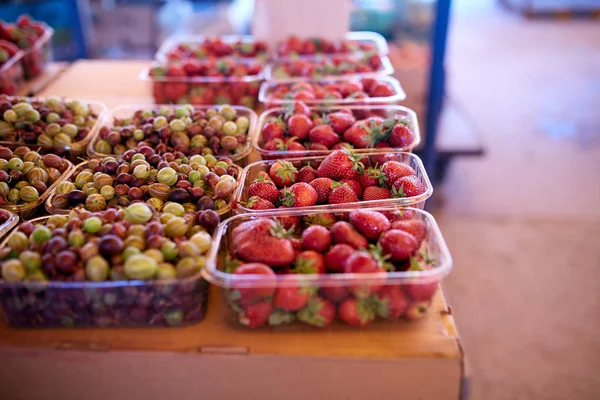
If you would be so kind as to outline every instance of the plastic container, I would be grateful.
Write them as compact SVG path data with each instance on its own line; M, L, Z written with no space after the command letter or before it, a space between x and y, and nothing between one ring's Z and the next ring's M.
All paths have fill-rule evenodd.
M398 117L401 118L406 118L409 126L413 133L413 142L407 146L393 149L395 151L411 151L419 144L421 139L419 125L416 113L412 110L406 107L397 105L349 106L332 105L330 106L321 106L309 107L311 111L320 115L324 113L328 113L341 110L351 110L357 119L362 119L372 116L379 116L385 119ZM288 109L281 107L267 110L260 115L256 128L256 132L253 136L252 146L264 159L285 158L322 155L329 153L334 150L300 150L296 151L284 150L269 150L264 148L265 144L262 129L269 118L276 118L285 114L291 114ZM358 149L355 151L362 152L370 151L374 149ZM301 143L305 144L309 141L308 137L307 140Z
M223 222L215 233L213 245L208 257L207 267L202 271L203 276L212 283L223 288L223 300L226 304L227 318L232 324L252 327L267 326L294 329L304 328L307 310L314 312L320 310L319 301L314 302L316 295L321 299L330 299L329 310L339 320L340 304L355 298L371 311L376 323L385 316L393 320L406 319L410 320L424 318L439 283L452 270L452 259L443 237L434 218L427 212L411 208L382 207L372 209L406 217L413 213L412 218L425 222L428 231L418 253L433 261L433 268L424 270L400 270L391 272L304 274L278 274L265 279L265 275L250 274L246 275L234 274L227 271L228 257L233 252L232 231L243 222L265 217L272 218L282 215L277 213L237 215ZM277 304L273 299L273 294L278 298L280 288L299 288L299 293L308 294L312 300L298 311L284 311L276 306L291 302L297 306L304 303L292 302L294 291L288 296L281 295ZM325 210L290 210L285 216L312 217L327 213L334 214L337 220L346 219L348 214L354 208L332 207ZM319 326L328 325L324 319L311 318L312 322ZM386 308L381 308L381 300L389 296L389 301Z
M47 189L44 193L40 195L38 201L22 204L16 205L12 204L8 204L0 206L0 208L7 210L18 215L21 219L25 220L35 216L38 206L42 205L51 194L54 193L56 186L63 180L67 178L72 172L74 168L73 164L69 162L69 166L57 180L51 185Z
M290 54L282 54L281 47L285 42L281 41L277 44L273 56L274 59L281 59L291 57L309 58L318 55L322 55L331 56L353 54L374 53L383 55L387 55L389 51L387 42L383 36L376 32L364 31L347 32L343 41L347 48L347 52L340 49L342 44L339 40L333 43L335 47L336 51L327 53L317 51L316 53L310 54L300 54L296 53ZM300 38L311 41L319 40L318 38ZM367 49L361 49L362 46L368 46Z
M52 203L56 195L56 186L53 186L51 192L45 200L45 207L48 213L56 215L57 214L68 214L72 208L65 209L57 207ZM87 167L88 161L84 161L73 168L62 180L74 183L75 177L81 171ZM235 191L231 196L226 206L215 211L220 215L222 219L227 217L232 209L235 199ZM237 182L238 186L241 185L242 174L243 174L242 168L234 164L234 165L238 170L238 175Z
M202 320L205 313L208 294L208 283L198 274L188 278L165 281L144 281L68 282L56 281L34 282L7 282L0 279L0 303L7 321L11 326L19 328L81 328L85 327L178 326L193 324ZM30 221L36 224L44 223L49 217L41 217ZM8 236L0 245L0 249L7 247Z
M152 110L157 110L164 107L171 109L177 108L178 105L125 105L114 108L105 114L101 122L102 127L113 128L115 118L120 120L130 118L139 110L145 111ZM230 158L233 162L242 163L251 151L251 144L253 136L255 132L258 117L254 111L244 106L232 106L236 111L236 116L244 116L248 118L249 122L249 126L247 132L247 140L243 149L240 153L229 156L222 156ZM114 156L114 154L98 153L95 149L96 143L100 140L99 129L98 132L90 141L87 151L88 156L92 158L101 158L109 156ZM199 110L218 109L218 106L204 106L194 105L195 109ZM222 157L217 155L217 158Z
M152 93L157 104L184 104L188 103L196 105L230 104L241 105L253 108L257 105L260 84L264 79L263 71L255 75L221 77L217 76L167 76L157 77L151 75L152 69L162 65L154 62L150 67L143 70L140 74L139 78L150 83ZM236 59L235 63L247 64L256 63L255 59Z
M381 165L386 161L395 160L406 164L414 169L417 177L425 185L425 190L421 195L410 197L401 197L379 200L361 201L343 204L346 207L358 207L362 208L388 205L398 207L414 207L423 209L426 201L433 194L433 188L420 158L412 153L393 151L373 151L364 154L362 161L366 168L370 165ZM241 177L241 183L236 190L235 197L236 211L243 213L289 212L289 208L262 210L254 210L244 206L249 197L248 192L248 187L256 178L260 172L268 173L270 168L276 161L263 160L248 165L244 170ZM327 156L318 156L314 157L286 159L299 169L304 166L309 165L316 169L320 163ZM341 205L322 204L308 207L293 208L297 210L327 210Z
M91 111L96 117L96 121L93 126L89 128L88 134L81 140L72 142L69 146L46 146L35 143L27 143L21 140L17 141L4 141L0 140L0 146L4 146L13 149L20 146L26 146L33 150L37 151L41 154L53 153L68 159L72 162L76 162L85 156L86 150L88 145L92 139L98 132L103 115L107 110L106 106L100 102L77 99L79 101L88 105ZM45 98L10 96L7 99L12 100L17 99L31 101L45 101ZM66 102L76 99L60 99Z
M390 75L395 71L388 57L376 54L372 55L351 54L349 55L329 57L325 56L317 56L309 58L285 59L275 60L268 64L265 71L265 79L269 81L290 80L304 80L308 78L317 78L343 76L364 77L375 77L383 75ZM367 70L364 71L356 71L356 66ZM334 68L332 63L336 63L337 67ZM339 68L339 66L345 66L349 68ZM371 65L375 62L376 66Z
M20 89L24 83L25 78L22 61L25 54L23 51L19 51L4 64L0 68L0 94L15 95Z
M365 79L350 77L342 78L308 79L304 82L316 88L323 90L325 97L317 97L313 99L303 96L296 100L290 91L294 86L298 85L298 81L294 80L271 82L264 82L261 86L259 94L259 102L266 104L267 109L293 103L296 101L302 101L308 105L332 105L336 104L341 105L373 105L394 104L406 99L406 95L398 80L390 76L383 76L375 78L366 78L387 85L391 90L391 95L387 96L371 96L364 98L358 98L353 94L340 99L327 94L325 87L339 87L339 85L350 83L362 83Z
M224 35L213 38L202 35L176 35L168 38L160 47L155 55L155 59L160 62L166 62L174 60L190 58L199 60L211 57L219 58L228 57L232 57L256 59L267 60L269 56L268 46L264 43L265 49L257 52L257 54L249 56L242 52L240 47L254 45L257 41L250 35ZM204 44L206 40L213 40L218 38L223 42L233 47L233 52L229 54L221 55L210 54L206 55L183 55L183 57L173 57L169 54L180 46L189 46L192 52L198 49Z
M22 61L26 79L29 80L39 76L44 70L52 58L52 54L51 39L54 33L53 29L44 23L44 33L35 43L30 49L25 50L25 54Z
M19 217L15 214L14 214L9 211L5 210L9 215L9 216L8 220L1 224L0 225L0 239L2 238L16 226L19 220Z

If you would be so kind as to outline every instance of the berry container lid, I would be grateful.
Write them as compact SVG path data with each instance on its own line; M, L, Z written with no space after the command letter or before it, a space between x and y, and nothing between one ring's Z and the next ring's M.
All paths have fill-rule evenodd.
M376 48L372 51L381 55L387 55L389 51L386 39L381 34L370 31L355 31L346 33L344 40L358 46L361 43L370 43ZM353 54L361 54L365 51L352 49L348 52L343 53L318 53L314 55L300 55L296 54L292 55L283 55L278 52L276 48L273 52L273 59L279 59L294 58L294 57L306 59L317 56L335 56Z

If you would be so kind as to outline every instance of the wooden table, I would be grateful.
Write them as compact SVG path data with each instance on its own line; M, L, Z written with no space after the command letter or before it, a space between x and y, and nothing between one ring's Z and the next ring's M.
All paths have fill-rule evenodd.
M338 325L325 330L312 329L250 330L235 328L224 318L225 310L218 288L212 286L206 319L201 323L185 328L52 330L16 330L0 321L0 396L3 400L20 399L118 399L157 398L258 399L381 399L394 397L428 399L458 399L462 397L465 377L464 357L451 312L440 290L434 299L428 318L417 322L379 322L362 330ZM134 61L81 61L74 64L39 95L57 95L103 101L110 107L129 103L148 104L153 101L146 83L137 80L137 74L147 63Z

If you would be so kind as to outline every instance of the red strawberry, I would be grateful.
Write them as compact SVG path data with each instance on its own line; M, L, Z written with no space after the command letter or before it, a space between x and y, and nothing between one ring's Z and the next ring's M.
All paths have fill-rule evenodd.
M410 305L405 314L405 317L410 320L416 320L425 318L428 312L429 308L429 302L415 302Z
M403 148L408 146L412 144L414 139L414 135L408 128L408 127L403 124L396 124L392 129L390 134L388 138L388 141L390 145L396 148Z
M290 136L294 136L298 138L298 140L303 141L307 139L309 135L309 133L313 127L313 123L311 119L307 116L302 114L296 114L291 116L288 120L288 131Z
M374 167L370 167L365 170L363 174L357 176L357 179L363 189L373 186L384 186L387 180L387 176L383 174L380 168Z
M348 298L340 304L339 311L340 319L352 326L359 326L357 327L365 326L372 322L375 317L375 312L372 305L371 306L367 300L359 300L352 298Z
M312 294L312 290L310 288L295 286L289 287L279 287L275 293L273 301L274 306L281 309L289 311L296 311L306 306L307 303Z
M329 119L332 128L334 132L341 135L342 134L355 123L355 119L353 115L347 113L339 112L335 112L328 114L327 118Z
M315 251L311 250L306 250L299 254L297 258L296 257L294 272L301 274L326 274L325 261L323 255Z
M371 89L376 83L377 82L375 78L363 78L361 81L365 91L370 92Z
M317 204L322 204L326 202L332 190L332 185L334 181L328 178L318 178L310 182L310 186L314 188L318 195Z
M288 189L284 189L284 195L281 200L281 204L290 207L307 207L312 206L316 204L318 199L318 194L314 188L307 183L303 182L299 182L294 184Z
M347 244L336 244L326 253L325 257L325 261L328 271L333 272L343 272L344 270L347 259L354 253L355 249Z
M291 137L293 138L288 139L285 145L286 149L285 150L292 152L305 151L306 147L301 143L297 141L296 142L296 137ZM297 156L302 156L300 155L294 155Z
M295 253L291 242L285 238L288 234L279 223L269 219L261 218L262 219L247 221L242 223L233 231L233 247L239 257L248 262L257 262L266 264L272 267L282 267L292 263L295 258ZM265 223L258 223L259 220L265 220ZM268 232L263 231L267 225Z
M340 204L356 202L359 201L355 191L347 185L343 184L335 183L332 185L333 189L330 194L328 198L328 204Z
M348 150L336 150L328 155L320 164L317 170L318 177L325 177L336 180L346 178L354 178L357 173L361 175L364 171L364 166L360 160L361 159L360 155L356 155Z
M310 166L306 166L301 168L298 174L297 180L300 182L310 183L318 177L315 169Z
M420 220L412 219L414 220L401 220L392 222L391 227L393 229L398 229L409 233L413 235L416 239L419 244L423 241L426 235L427 231L427 227L426 223Z
M303 102L301 101L297 101L294 103L293 114L300 114L308 116L310 116L311 112L307 105Z
M363 195L363 201L379 200L388 199L391 197L391 192L388 188L373 186L369 186L364 190Z
M378 272L382 270L378 265L376 260L372 256L372 255L365 251L356 251L347 259L344 268L344 273L367 273Z
M393 183L392 194L396 197L412 197L417 196L425 192L426 188L422 181L418 177L414 175L406 176L400 178Z
M284 139L284 130L278 122L273 121L265 124L262 130L263 140L264 143L267 143L275 139Z
M429 280L422 283L418 283L410 284L405 285L405 289L410 298L416 301L429 301L433 297L437 290L438 286L438 281L434 280ZM410 266L409 271L424 271L432 269L431 265L424 263L415 257L411 257L410 262Z
M296 229L300 224L300 218L299 216L291 215L286 215L277 217L276 216L277 222L278 220L285 230L292 231L292 232L296 230ZM278 208L282 209L284 208L288 208L287 206L283 205L282 205Z
M265 286L257 287L234 287L230 292L230 300L240 304L246 304L250 302L272 296L275 291L276 284L275 279L275 274L269 266L261 263L248 263L240 265L233 273L236 275L258 275L267 283Z
M261 198L269 201L272 203L276 203L279 197L279 192L276 186L272 181L268 180L261 176L259 176L249 185L248 190L248 196L250 197L257 196Z
M323 144L319 143L311 143L309 147L309 150L313 151L317 151L317 152L321 151L325 152L329 150L329 148Z
M328 148L330 148L341 140L339 137L333 130L331 126L327 125L318 125L311 129L309 135L311 142L316 143L322 144Z
M363 190L360 184L357 180L353 179L349 179L345 178L347 179L342 179L340 182L349 186L356 194L359 199L363 195Z
M341 94L345 97L351 96L353 94L357 92L362 92L363 90L363 85L361 82L357 81L350 81L346 82L342 82L339 86L339 90Z
M362 121L358 121L352 126L344 132L343 136L343 140L349 143L358 148L365 148L373 146L373 138L370 129Z
M294 100L305 101L309 100L313 100L316 98L315 97L314 93L307 91L299 91L301 92L296 92L293 96Z
M336 244L347 244L356 249L366 248L368 244L368 240L363 236L349 223L345 221L338 221L332 226L330 231L332 236L333 242Z
M346 142L339 142L330 149L333 150L342 150L346 149L350 150L354 149L354 146Z
M343 286L333 286L329 287L321 287L321 292L324 297L336 303L337 303L346 298L349 294L347 289Z
M416 214L414 210L410 209L405 209L401 208L399 209L382 211L390 221L410 220L415 218Z
M303 217L303 220L306 225L319 225L328 228L330 228L336 221L335 215L330 213L316 213L318 214L313 214Z
M387 186L391 187L394 182L398 179L405 176L415 175L416 173L413 168L406 164L396 161L386 161L382 166L382 172L387 178Z
M271 178L278 187L286 187L291 185L296 182L297 178L298 172L296 168L293 164L288 161L283 161L279 160L272 164L269 171L269 174Z
M419 244L413 235L407 232L397 229L390 229L381 236L379 243L381 245L384 255L389 255L393 261L402 261L408 259L412 253L413 253L418 249Z
M330 231L326 228L322 226L318 225L311 225L303 231L302 236L302 245L304 249L309 250L313 250L322 253L330 247L332 239Z
M273 310L273 304L269 301L262 301L264 302L253 303L248 305L244 307L242 313L238 316L238 320L241 324L250 328L256 328L264 325L268 320Z
M275 208L274 204L270 201L257 196L251 196L245 204L245 207L254 210L262 210L273 209Z
M389 97L393 95L394 93L391 87L385 82L376 82L376 83L372 85L370 89L370 93L371 97Z
M356 230L369 239L374 241L378 240L382 233L390 229L390 223L386 216L379 212L371 210L357 209L349 213L349 220Z
M409 306L409 301L399 285L388 285L384 287L374 295L377 306L376 310L378 315L383 318L392 319L398 319L405 313Z
M306 307L299 311L297 316L299 320L307 324L319 327L325 327L330 325L334 320L336 312L336 308L334 303L326 299L319 297L313 297L308 303Z

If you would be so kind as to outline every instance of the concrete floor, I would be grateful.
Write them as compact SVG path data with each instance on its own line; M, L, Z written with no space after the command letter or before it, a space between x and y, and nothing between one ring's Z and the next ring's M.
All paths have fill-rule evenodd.
M597 370L600 364L600 293L596 290L600 281L600 99L600 21L527 21L497 8L493 2L478 0L476 9L471 0L457 0L454 6L448 57L449 89L452 97L464 105L488 144L485 158L455 161L445 185L436 189L443 199L441 208L434 210L454 257L454 271L443 284L453 310L472 372L471 399L600 399L600 381Z

